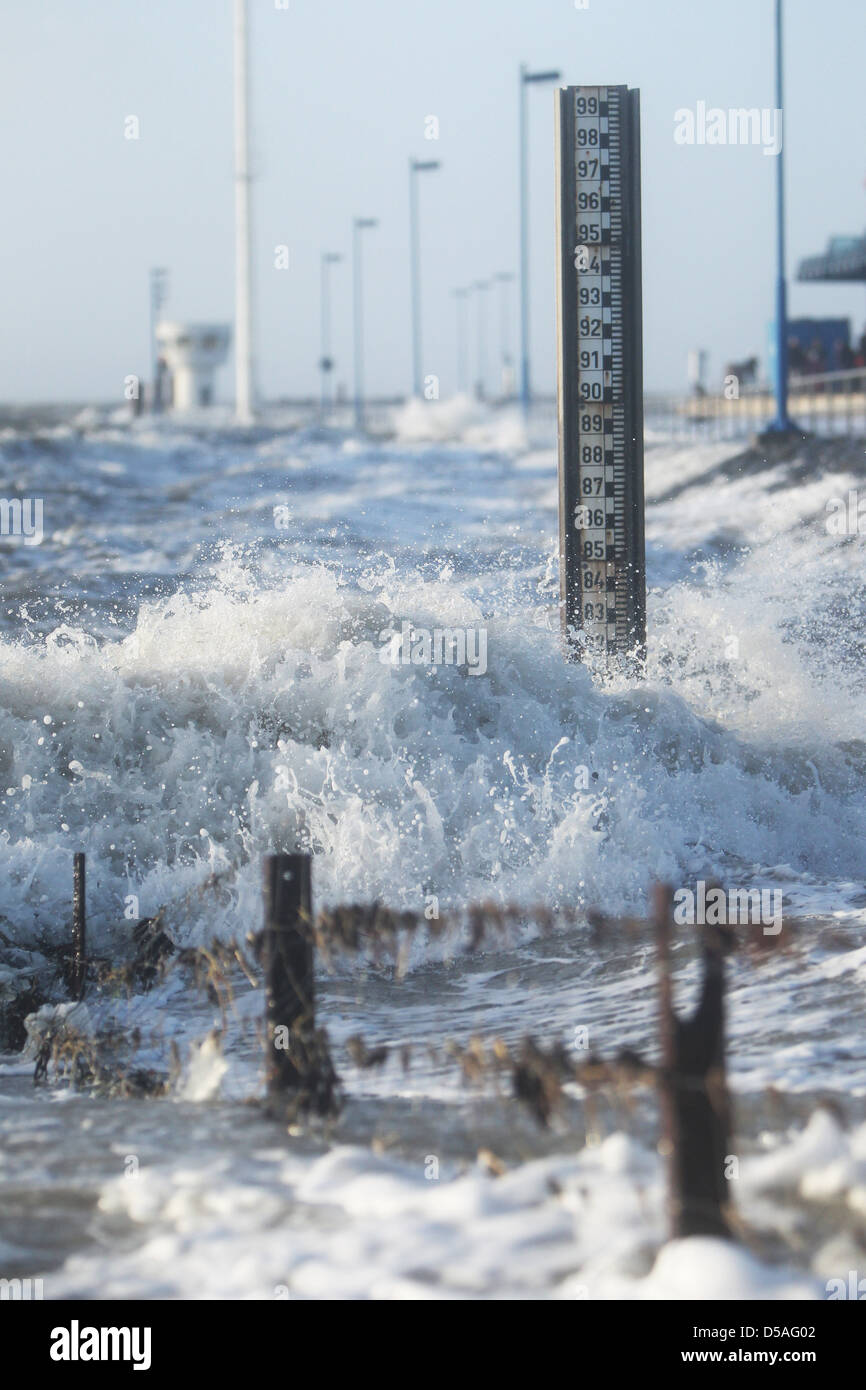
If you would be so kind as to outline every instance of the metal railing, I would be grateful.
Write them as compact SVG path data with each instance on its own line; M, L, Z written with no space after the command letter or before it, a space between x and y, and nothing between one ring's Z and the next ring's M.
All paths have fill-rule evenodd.
M645 398L645 424L648 431L695 439L747 438L767 428L776 415L774 395L768 385L742 388L738 397L730 399L724 395L668 396L648 393ZM796 424L811 433L830 435L866 435L866 367L852 370L806 375L792 374L789 380L789 414Z

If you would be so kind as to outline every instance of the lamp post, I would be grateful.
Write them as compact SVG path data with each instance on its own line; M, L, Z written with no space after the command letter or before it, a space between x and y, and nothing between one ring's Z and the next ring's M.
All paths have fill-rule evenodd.
M159 350L156 338L156 331L161 309L167 298L168 269L156 267L150 270L150 329L152 373L151 388L151 409L153 413L160 413L162 409L161 386L161 376L159 362Z
M787 320L787 291L785 259L784 129L784 116L782 116L782 141L776 157L777 243L776 309L775 316L776 360L776 416L768 428L774 433L785 433L797 428L788 416L788 343ZM775 0L776 108L783 113L783 40L781 0Z
M252 353L253 326L252 317L249 137L248 50L247 11L246 0L235 0L234 8L235 206L235 416L238 423L247 424L253 420L254 400Z
M521 400L524 411L528 411L531 400L531 385L529 347L529 271L527 99L527 86L560 81L560 71L529 72L525 64L521 64L519 76L519 171L520 193L520 252Z
M513 272L498 272L494 277L500 288L500 340L501 362L501 387L503 399L509 399L513 390L513 371L511 354L509 348L510 323L508 286L515 280Z
M420 247L418 205L417 175L422 172L440 169L440 161L420 161L410 157L409 164L410 253L413 383L413 395L419 398L422 394L422 343L420 265Z
M321 382L321 412L323 421L330 407L330 376L334 365L331 354L330 307L330 267L343 259L339 253L323 252L321 258L321 356L320 360Z
M370 218L355 218L353 225L353 328L354 350L354 403L356 428L362 431L364 424L363 327L363 301L361 243L360 233L365 230L375 228L379 220Z
M470 291L465 288L458 288L453 291L456 303L457 345L457 390L461 393L467 389L466 316L467 301Z
M477 299L477 336L478 370L476 392L478 400L483 400L485 396L485 386L487 371L486 332L486 293L489 287L489 281L476 281L473 286Z

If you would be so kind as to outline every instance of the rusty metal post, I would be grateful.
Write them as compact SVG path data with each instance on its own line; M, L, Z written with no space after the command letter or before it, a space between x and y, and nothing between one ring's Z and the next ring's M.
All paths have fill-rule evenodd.
M311 858L305 854L275 854L266 856L264 863L264 930L262 942L262 960L265 974L267 1039L266 1044L266 1079L269 1095L299 1089L305 1081L308 1043L315 1027L314 972L311 901Z
M729 1150L730 1111L725 1072L724 1022L724 935L717 927L703 926L703 978L700 1002L692 1018L682 1020L674 1012L669 949L672 895L667 885L655 885L654 904L659 970L661 1052L660 1087L663 1144L668 1162L668 1203L672 1238L696 1235L731 1236L728 1220L729 1191L724 1167Z
M72 951L68 971L68 986L74 998L79 999L83 996L86 976L86 868L85 853L75 852L73 862L73 905L72 928Z

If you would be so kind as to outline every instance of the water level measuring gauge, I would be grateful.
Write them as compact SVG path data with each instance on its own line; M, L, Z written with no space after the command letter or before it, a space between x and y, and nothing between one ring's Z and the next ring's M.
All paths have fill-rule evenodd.
M564 631L571 656L579 658L584 649L643 658L646 620L644 532L639 93L624 86L577 86L557 92L557 298L561 599Z

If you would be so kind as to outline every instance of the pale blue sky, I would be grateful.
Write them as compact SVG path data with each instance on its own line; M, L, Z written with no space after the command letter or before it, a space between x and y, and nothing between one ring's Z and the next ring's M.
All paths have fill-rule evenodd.
M454 287L517 266L517 70L520 62L561 69L566 82L625 83L641 88L644 150L644 293L646 383L656 389L682 385L688 347L709 347L715 373L729 357L763 354L772 310L774 161L756 147L684 147L673 142L674 112L703 100L711 106L773 106L772 0L592 0L585 11L568 0L296 0L282 11L271 0L251 0L257 372L265 396L314 392L319 344L319 256L323 247L348 253L351 216L378 215L382 226L367 236L368 386L371 393L405 391L410 382L407 161L409 154L442 159L443 169L422 180L425 370L440 375L444 393L455 386ZM120 399L126 373L148 374L147 272L156 263L172 269L172 316L230 321L233 307L232 0L1 0L0 80L3 144L1 401ZM862 70L866 41L864 0L787 0L785 144L789 191L789 269L834 233L859 233L866 224L866 122ZM531 92L533 372L536 389L553 391L554 369L552 94ZM817 288L792 284L792 315L851 314L858 332L866 315L866 293L860 286ZM334 343L338 380L351 381L349 262L334 272ZM291 247L290 271L273 269L273 247L282 242ZM434 113L441 123L439 143L424 141L424 120ZM124 117L139 116L141 140L124 140ZM231 373L222 370L221 395L231 393Z

